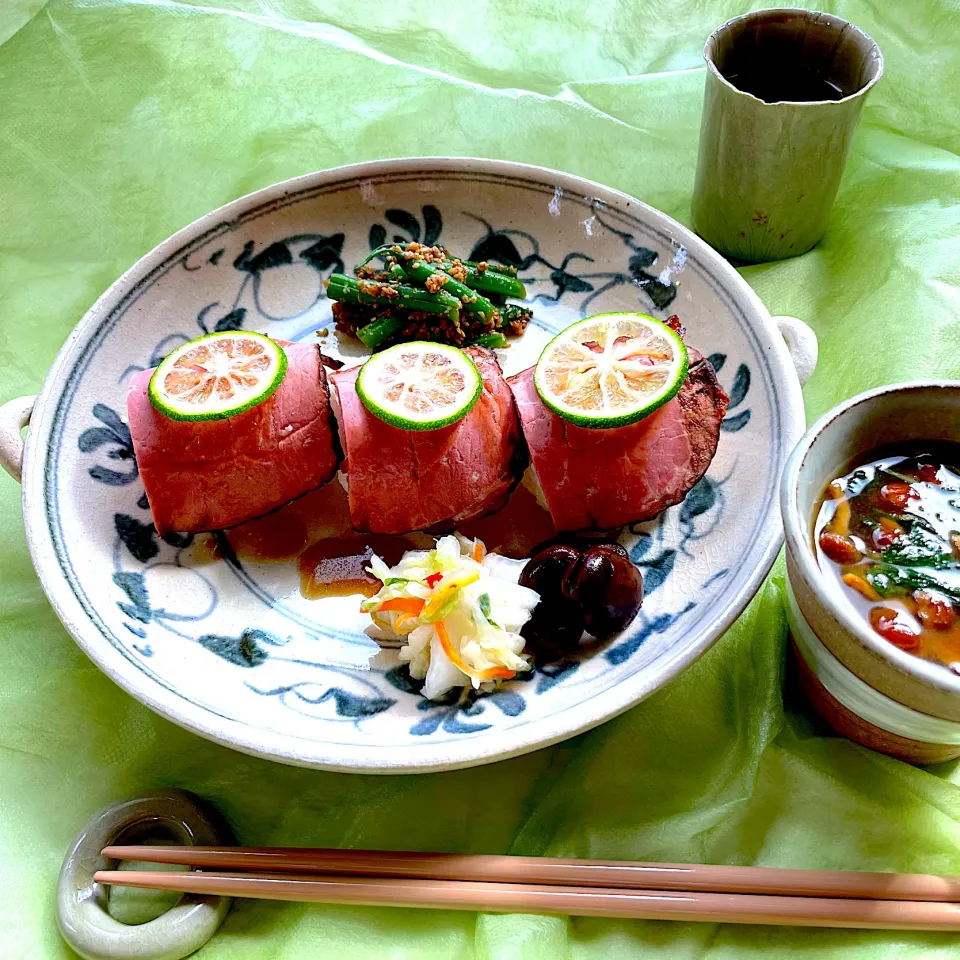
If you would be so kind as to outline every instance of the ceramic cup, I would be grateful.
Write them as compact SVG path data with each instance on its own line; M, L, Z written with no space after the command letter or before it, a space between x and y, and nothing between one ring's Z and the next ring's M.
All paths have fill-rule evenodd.
M841 592L831 588L819 567L813 544L813 519L826 484L849 470L853 462L884 446L915 441L950 442L960 437L960 382L930 381L891 385L859 395L831 410L808 430L788 460L781 482L781 508L785 531L788 580L788 613L801 683L817 711L843 735L878 750L915 763L938 762L960 756L960 676L946 667L904 652L875 633Z
M704 49L707 71L697 173L692 208L693 226L697 233L723 254L749 263L776 260L804 253L823 235L866 95L883 73L883 59L875 41L852 24L831 15L804 10L782 8L754 11L728 21L710 35Z

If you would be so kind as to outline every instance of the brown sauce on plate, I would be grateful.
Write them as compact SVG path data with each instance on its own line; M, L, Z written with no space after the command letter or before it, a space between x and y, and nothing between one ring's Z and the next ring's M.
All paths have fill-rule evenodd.
M458 529L465 537L481 539L491 553L495 551L518 560L527 557L535 546L554 536L556 532L549 513L541 508L533 494L525 486L519 486L503 509L488 517L462 524Z
M263 517L257 518L226 531L226 535L238 558L253 562L285 562L296 559L309 545L319 540L350 535L349 517L346 494L338 483L332 482L322 488L312 492Z
M879 636L906 652L960 670L960 465L960 447L928 444L924 450L879 451L827 486L817 512L813 534L819 565Z
M377 593L383 584L366 571L374 553L391 566L396 565L407 550L416 548L406 537L365 535L361 536L329 538L318 541L301 554L297 561L302 595L308 599L359 594L369 597Z
M359 594L370 597L380 589L381 583L366 572L372 554L377 554L389 565L395 565L408 549L431 549L435 538L421 533L399 536L357 534L350 529L347 497L339 483L333 482L264 517L254 519L225 532L238 559L254 563L297 562L302 596L311 599ZM515 558L525 558L533 547L554 535L554 529L549 515L526 488L519 487L502 510L489 517L463 524L458 529L464 536L481 539L488 549Z

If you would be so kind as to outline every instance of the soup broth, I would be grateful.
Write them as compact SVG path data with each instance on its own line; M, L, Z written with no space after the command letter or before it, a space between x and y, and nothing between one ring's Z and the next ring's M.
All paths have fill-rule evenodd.
M827 485L814 524L814 545L821 568L879 636L904 651L945 665L960 673L960 465L960 447L928 447L923 451L889 452L884 456L877 455Z

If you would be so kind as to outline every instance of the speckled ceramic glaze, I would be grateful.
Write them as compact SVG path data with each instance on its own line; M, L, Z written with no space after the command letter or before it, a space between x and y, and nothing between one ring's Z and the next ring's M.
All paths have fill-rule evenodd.
M812 518L827 483L849 470L852 462L883 446L919 440L955 442L960 435L960 382L930 381L889 385L857 396L834 408L809 429L790 458L782 477L781 504L787 544L787 565L791 591L791 613L797 647L817 685L810 687L816 704L824 698L823 689L849 716L828 700L828 717L844 734L913 762L930 762L960 755L960 677L950 669L904 652L875 633L850 602L821 575L812 540Z
M107 908L108 891L93 879L97 871L115 869L118 864L103 857L100 850L112 844L171 843L183 846L223 846L235 841L219 814L198 797L181 790L160 790L117 802L96 813L82 829L65 855L57 886L57 923L65 941L85 960L179 960L195 952L215 933L229 910L231 898L186 894L164 914L141 924L127 924L113 918Z
M798 377L785 337L807 374L815 361L815 339L803 324L783 318L775 323L750 288L723 259L677 223L630 197L572 176L500 161L428 159L378 162L313 174L251 194L195 222L150 253L103 295L63 346L33 411L23 465L24 509L29 544L39 577L58 614L83 649L113 679L147 705L197 733L247 752L306 766L385 773L461 767L515 755L572 735L617 714L665 684L711 645L751 598L776 554L781 534L775 495L782 465L804 426ZM245 328L292 340L314 339L326 327L325 350L338 353L322 282L331 271L351 268L373 245L393 239L437 241L459 252L518 265L536 317L526 335L500 357L508 375L533 363L550 335L585 314L622 309L681 316L691 344L709 355L731 400L714 463L683 504L625 532L623 540L644 575L647 597L638 620L605 647L517 678L492 695L429 703L392 651L379 651L366 635L355 597L309 601L300 596L295 565L248 563L224 549L216 561L198 551L198 537L155 535L124 419L126 387L132 372L154 365L172 347L207 330ZM1 418L0 459L15 473L23 404L13 403ZM363 352L350 346L339 351L348 362Z
M752 262L775 260L802 254L823 236L866 96L883 74L883 58L875 42L856 26L829 14L786 7L749 12L718 27L705 43L704 56L707 66L698 166L692 208L695 231L728 256ZM846 94L841 99L770 103L740 89L726 77L747 70L771 48L796 56L804 65L836 82Z

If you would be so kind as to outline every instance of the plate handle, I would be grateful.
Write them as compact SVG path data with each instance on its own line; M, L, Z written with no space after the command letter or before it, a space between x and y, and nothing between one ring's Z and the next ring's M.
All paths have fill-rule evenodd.
M37 397L36 395L16 398L0 406L0 464L16 481L21 482L24 445L24 441L21 435L21 429L29 424Z
M784 340L802 386L810 379L816 367L818 358L818 341L815 333L811 327L803 321L793 317L780 315L772 317Z

